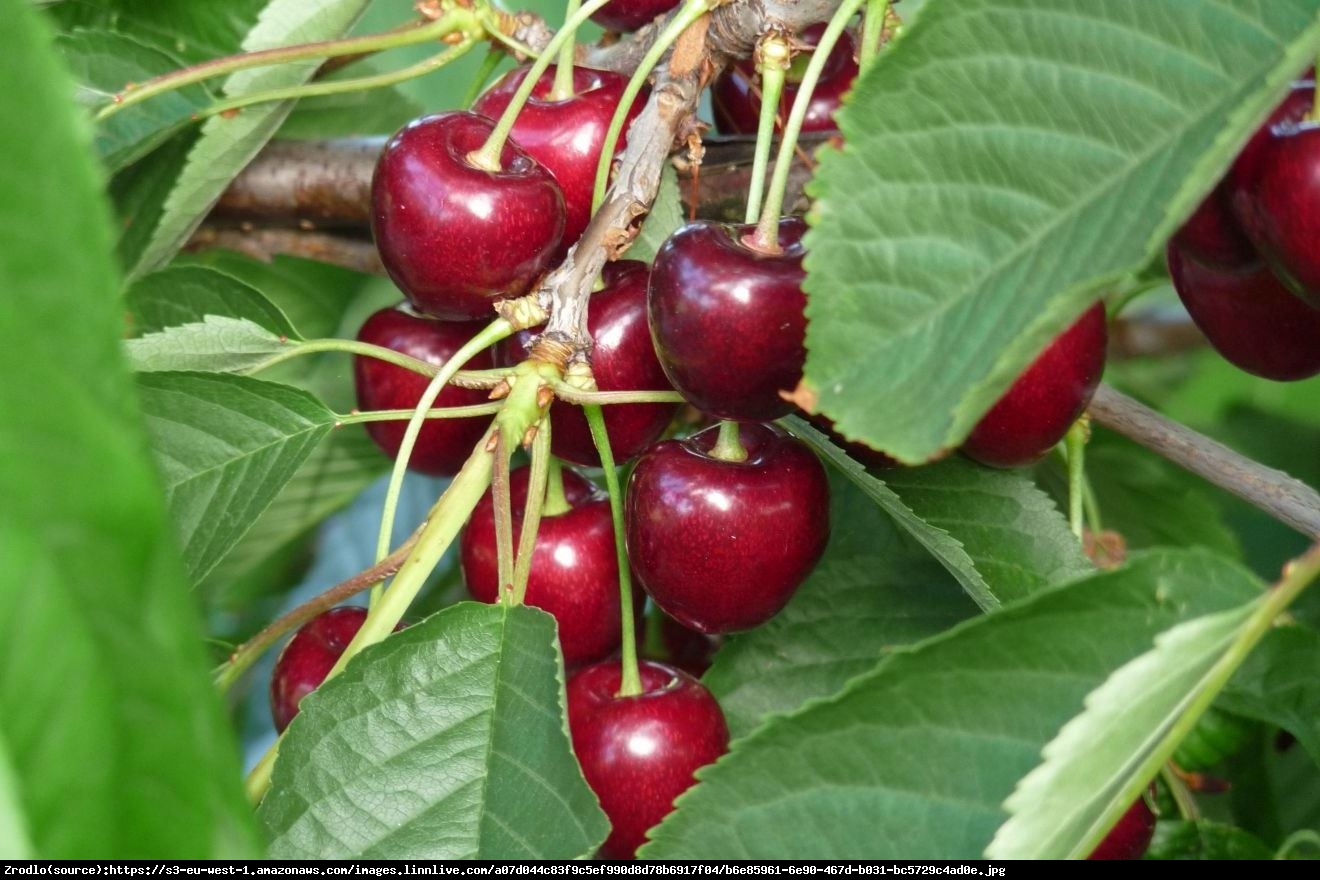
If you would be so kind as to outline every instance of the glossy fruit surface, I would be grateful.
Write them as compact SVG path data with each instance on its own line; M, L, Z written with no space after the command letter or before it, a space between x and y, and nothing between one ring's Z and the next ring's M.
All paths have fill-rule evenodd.
M383 309L370 316L359 331L358 340L397 351L440 367L484 326L481 322L452 322L420 316L400 307ZM427 421L419 434L409 464L410 469L433 475L451 475L457 472L485 431L489 417ZM414 409L430 381L426 376L372 357L358 356L354 358L354 376L359 410ZM398 454L408 421L367 422L366 430L379 447L392 458ZM449 385L439 394L435 406L439 408L476 405L488 402L486 392ZM472 358L465 366L470 369L485 369L495 366L493 353L489 349Z
M543 516L537 531L525 602L555 616L565 664L571 666L600 659L619 647L621 621L617 560L611 514L607 498L582 476L567 470L563 472L564 493L572 509L553 516ZM460 540L460 560L468 590L479 602L494 603L499 599L498 562L492 493L488 490L478 503ZM529 469L525 467L512 471L510 484L515 548L520 535L528 487Z
M635 574L657 606L684 625L709 634L751 629L769 619L786 604L824 552L829 532L829 495L827 474L808 447L775 426L744 423L739 434L748 458L736 463L711 457L719 428L708 429L684 440L665 441L650 448L638 460L629 483L626 501L627 545Z
M576 242L590 219L594 181L607 130L627 84L627 78L616 73L575 66L573 72L573 96L557 100L549 98L556 70L553 64L538 80L512 127L512 136L517 144L553 174L563 193L566 209L566 219L562 237L564 249ZM498 119L526 77L529 68L519 67L509 72L477 99L472 110L493 119ZM617 144L616 153L626 145L627 126L642 108L644 95L634 101Z
M792 391L801 379L806 325L802 236L808 227L800 217L786 217L778 225L780 253L769 254L749 246L744 240L756 227L699 221L680 228L659 249L652 270L648 300L648 317L657 355L671 383L693 406L718 418L766 421L788 414L795 408L780 396L780 391Z
M1203 201L1175 235L1173 239L1182 250L1204 264L1218 268L1236 268L1246 266L1259 261L1260 257L1230 207L1228 186L1221 182Z
M473 113L453 112L420 118L393 135L379 158L372 184L372 229L386 271L418 310L437 317L458 320L493 317L492 305L496 300L523 294L547 268L561 244L565 215L563 196L552 174L512 141L505 142L498 173L471 164L467 155L481 147L494 126L488 118Z
M1185 256L1172 242L1167 251L1168 264L1174 288L1196 324L1223 357L1246 372L1277 381L1300 380L1320 373L1320 309L1311 307L1287 290L1266 265L1259 263L1242 270L1230 271L1213 269Z
M1070 327L1052 341L977 424L962 446L963 452L981 463L998 467L1018 467L1034 462L1060 441L1088 404L1100 381L1104 369L1107 340L1107 327L1103 304L1096 304Z
M751 61L741 61L728 69L718 77L711 91L713 115L717 130L724 134L754 134L758 131L761 102L759 78ZM837 130L833 117L841 105L844 94L850 89L859 69L855 56L856 48L854 37L850 32L844 31L829 56L810 101L802 126L802 132L825 132ZM779 118L786 119L798 94L800 75L795 76L795 70L789 70L781 96ZM808 46L816 46L825 29L825 25L813 25L803 30L800 41ZM799 67L809 56L804 55L795 61L794 68Z
M648 266L638 261L625 260L607 264L603 272L605 287L591 295L588 307L588 329L594 342L591 357L593 375L600 391L670 390L670 384L656 356L647 322L647 298ZM611 404L602 408L615 462L628 461L659 437L672 420L680 404ZM551 406L553 454L568 461L585 466L599 466L600 461L581 407L560 401ZM526 356L540 328L519 333L502 346L500 358L511 365Z
M1089 860L1139 860L1149 846L1154 834L1156 816L1142 797L1124 813L1108 834L1088 857Z
M680 0L611 0L605 7L590 16L591 20L605 29L618 32L628 32L633 31L649 23L656 17L678 6Z
M584 775L613 827L600 852L608 859L631 859L645 839L646 833L672 810L674 800L694 783L694 771L718 759L728 748L728 729L718 702L700 683L678 669L647 660L638 664L644 693L630 697L615 697L621 683L620 661L610 660L579 670L567 683L567 711L573 746Z

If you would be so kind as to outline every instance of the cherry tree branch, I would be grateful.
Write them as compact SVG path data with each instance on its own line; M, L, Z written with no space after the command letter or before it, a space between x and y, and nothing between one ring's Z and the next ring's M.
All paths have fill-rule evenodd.
M1262 465L1207 437L1166 417L1106 385L1102 385L1091 402L1089 412L1094 422L1116 431L1253 505L1312 539L1320 539L1320 492L1282 472Z

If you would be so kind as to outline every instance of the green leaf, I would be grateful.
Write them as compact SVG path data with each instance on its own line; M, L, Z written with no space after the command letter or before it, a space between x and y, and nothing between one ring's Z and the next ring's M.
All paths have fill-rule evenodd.
M291 342L247 320L208 315L200 322L187 324L125 341L126 354L132 367L139 371L201 371L227 373L254 370L290 348Z
M1144 858L1152 860L1273 860L1274 851L1257 837L1239 828L1207 820L1197 821L1162 821L1157 824L1155 836Z
M1308 627L1294 625L1278 628L1270 632L1242 666L1221 696L1218 705L1227 710L1276 725L1290 732L1312 756L1320 764L1320 633Z
M1005 805L1013 815L1001 828L985 852L990 859L1025 858L1042 859L1085 858L1140 795L1161 764L1167 761L1222 684L1223 661L1257 608L1256 602L1186 622L1159 636L1154 648L1121 668L1086 699L1087 710L1068 723L1044 750L1044 762L1023 779Z
M685 210L681 198L676 169L667 162L662 171L656 198L649 213L643 223L640 232L625 256L630 259L652 262L659 248L669 236L686 222Z
M395 87L388 87L301 99L280 128L277 136L282 139L305 140L357 137L376 135L389 135L425 113L423 107ZM319 81L326 82L370 76L384 72L384 68L370 61L360 61L338 70Z
M350 663L341 675L308 697L287 733L259 816L272 836L270 852L273 858L508 859L570 859L590 856L609 828L571 753L564 715L563 681L553 618L535 609L464 602L443 611L381 643Z
M1209 188L1290 81L1320 49L1319 0L1224 3L1219 0L1148 0L1136 4L1084 0L931 0L859 83L839 115L844 145L824 152L810 193L817 198L807 241L808 320L806 383L843 434L910 462L922 462L957 444L1045 345L1097 299L1102 286L1142 267Z
M702 782L678 801L678 808L656 829L642 855L653 858L840 858L977 859L1006 816L1001 805L1019 779L1038 763L1041 749L1083 706L1083 699L1120 666L1147 650L1156 634L1185 620L1237 607L1259 594L1259 585L1245 572L1205 553L1163 552L1138 555L1123 569L1096 574L1038 594L886 658L875 670L853 680L841 694L771 721L732 747L730 754L698 775Z
M60 4L50 12L64 29L85 28L110 28L179 55L189 62L202 61L237 51L243 36L250 29L258 13L269 0L227 0L223 3L198 3L194 0L98 0L94 3L74 2Z
M0 369L19 380L0 385L0 599L0 738L15 785L0 784L0 800L20 808L34 855L42 859L244 859L258 853L251 815L243 799L232 733L207 675L200 624L171 537L119 343L123 324L110 221L83 114L72 103L73 79L59 64L45 22L27 0L0 0L7 41L0 63L0 153L5 159L0 175L0 288L7 292L0 310Z
M769 714L789 712L811 699L835 694L853 677L873 668L883 656L948 628L978 611L955 582L923 549L903 540L890 520L859 489L837 474L831 484L832 532L827 553L784 610L760 627L732 637L721 647L703 681L718 699L734 738L746 735Z
M21 807L16 775L12 768L7 746L3 739L3 731L0 731L0 860L32 859L32 849Z
M202 321L207 316L221 316L250 322L276 335L300 339L284 312L253 286L224 272L199 266L172 266L142 277L130 286L125 296L136 334L143 335Z
M139 374L138 385L149 436L164 480L169 511L184 551L184 558L194 582L204 576L246 532L334 425L336 415L304 390L236 375L160 372Z
M141 252L130 261L129 275L134 278L163 265L178 251L237 172L243 168L278 129L293 105L289 101L249 106L233 117L210 117L205 123L163 205L162 212ZM352 26L366 4L366 0L326 0L311 5L298 0L271 0L242 44L244 52L340 37ZM319 65L317 59L235 72L226 79L222 91L228 97L259 91L296 86L308 81Z

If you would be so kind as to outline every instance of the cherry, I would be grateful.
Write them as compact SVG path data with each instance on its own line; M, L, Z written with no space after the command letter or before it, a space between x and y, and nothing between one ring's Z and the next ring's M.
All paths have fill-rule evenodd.
M824 552L829 532L829 489L825 471L812 452L798 440L772 425L742 424L738 435L747 455L745 461L726 461L712 455L720 428L710 428L684 440L663 441L642 454L631 476L626 499L626 531L630 560L640 583L658 607L684 625L709 634L753 628L775 615L789 600Z
M757 134L761 105L759 85L752 62L745 60L735 64L718 77L711 91L713 115L717 130L724 134ZM805 132L828 132L838 130L833 118L859 71L854 36L845 30L830 53L811 97L801 130ZM799 92L801 76L795 69L789 69L780 99L781 119L775 129L780 130ZM825 24L817 24L805 28L798 39L808 47L815 47L824 33Z
M638 665L643 691L638 696L616 697L622 680L619 660L609 660L577 671L567 683L567 712L574 750L587 782L597 796L613 829L600 850L609 859L631 859L645 839L646 832L672 811L674 800L694 783L694 771L717 760L727 749L729 736L725 718L715 698L696 680L676 668L645 660Z
M566 220L562 236L563 250L577 241L590 220L595 176L607 130L627 84L627 78L616 73L574 66L573 71L573 95L559 100L549 98L555 74L553 64L540 77L514 123L511 133L518 145L553 174L563 193L566 210ZM526 77L529 68L519 67L506 74L476 101L472 109L495 120L501 115ZM627 127L640 111L644 100L640 95L630 109L617 149L621 150L625 144Z
M365 621L368 612L365 608L349 606L330 609L302 626L281 652L275 664L270 685L270 702L276 731L283 732L298 713L301 700L321 684ZM396 632L405 628L401 622L396 628Z
M495 126L488 118L467 112L451 112L425 117L409 124L390 139L379 158L372 184L372 227L380 257L391 278L419 310L441 318L459 320L490 316L493 301L523 294L547 268L561 243L565 219L564 198L552 174L511 140L502 147L500 172L474 166L468 156L481 147Z
M1018 467L1034 462L1060 441L1087 406L1099 383L1104 368L1107 340L1107 327L1103 304L1097 303L1083 314L1074 324L1053 340L1009 389L981 419L964 442L961 451L981 463L997 467Z
M767 253L748 243L756 227L697 221L678 230L659 248L652 271L648 300L650 329L660 361L672 385L696 408L724 419L770 420L792 412L794 406L780 397L780 392L794 389L800 380L805 356L805 296L802 290L805 222L799 217L785 217L778 226L779 253Z
M583 477L567 469L562 473L564 493L570 509L553 515L543 515L537 532L525 601L555 616L566 666L571 666L600 659L618 647L621 641L618 567L610 507L607 498ZM478 503L460 540L460 560L468 590L476 600L493 604L499 600L498 566L492 493L488 490ZM512 471L510 488L515 548L520 534L530 472L526 467Z
M1291 294L1265 265L1258 263L1234 270L1210 268L1186 256L1175 243L1170 243L1166 254L1173 286L1196 324L1222 356L1244 371L1275 381L1301 380L1320 373L1320 311Z
M1088 860L1139 860L1151 843L1156 825L1156 817L1144 799L1140 797L1120 818L1108 834L1088 857Z
M718 635L709 635L686 627L667 615L661 614L659 623L660 637L668 663L698 678L711 666L715 654L723 643L723 637Z
M479 322L450 322L416 315L401 307L383 309L370 316L359 331L358 340L388 348L440 367L484 326ZM410 469L433 475L452 475L458 471L486 430L489 419L482 418L428 420L419 433L409 464ZM415 408L430 381L428 377L375 358L357 355L353 363L358 406L363 411ZM390 458L397 455L406 429L407 420L366 423L366 429L374 441ZM488 402L485 392L448 385L438 396L435 407L469 406ZM474 370L495 367L494 354L489 350L473 357L465 366Z
M607 264L603 272L605 287L591 295L588 306L588 329L594 342L590 362L599 391L669 390L669 383L655 353L646 319L648 267L639 261L625 260ZM613 404L602 409L615 460L626 461L656 440L673 419L679 404ZM596 467L601 463L581 407L560 402L551 406L553 454L575 464ZM501 357L510 364L527 355L537 331L522 331L500 348Z
M630 32L636 30L649 23L658 16L670 11L678 5L679 0L613 0L600 10L590 16L591 20L607 30L618 32Z

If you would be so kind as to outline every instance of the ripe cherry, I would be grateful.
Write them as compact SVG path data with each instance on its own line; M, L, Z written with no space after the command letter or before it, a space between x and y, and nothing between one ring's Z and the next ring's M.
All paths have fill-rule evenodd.
M600 391L669 390L669 383L656 355L647 323L647 298L648 266L638 261L625 260L607 264L603 273L605 287L591 295L588 307L588 329L593 341L591 360L593 374ZM603 407L604 420L616 461L627 461L657 439L673 419L679 404L614 404ZM573 463L595 467L601 464L581 407L557 401L551 408L553 454ZM501 347L501 357L510 364L527 356L537 330L520 332Z
M563 193L566 209L566 219L562 237L564 251L578 240L590 218L595 175L609 125L627 84L627 78L616 73L575 66L573 70L573 95L560 99L550 98L556 68L552 65L538 80L514 123L511 133L518 145L553 174ZM500 116L527 75L528 67L519 67L506 74L480 97L473 106L474 111L494 119ZM626 128L641 110L643 99L640 95L631 108L616 150L621 150L626 143Z
M1139 860L1151 843L1156 823L1156 817L1144 799L1140 798L1123 814L1108 834L1088 857L1088 860Z
M610 507L607 498L583 477L567 469L561 473L567 509L543 515L537 532L525 601L530 605L541 608L556 618L565 664L569 666L598 660L617 648L621 641L618 569ZM495 603L499 598L498 563L492 492L488 491L478 503L460 541L460 560L468 590L480 602ZM521 529L530 471L525 467L512 471L510 488L515 549Z
M678 5L679 0L613 0L600 10L590 16L591 20L605 29L617 32L630 32L636 30L649 23L658 16L670 11Z
M976 425L961 447L963 452L981 463L998 467L1016 467L1029 464L1041 457L1060 440L1085 409L1100 381L1104 368L1107 340L1107 328L1103 304L1098 303L1059 336L1055 338Z
M359 331L358 340L385 347L440 367L481 329L481 322L450 322L417 315L402 307L382 309L370 316ZM489 418L465 418L427 421L419 433L409 464L410 469L433 475L451 475L457 472L485 431ZM372 357L357 356L353 362L358 408L364 411L415 408L430 380L426 376ZM387 455L394 457L398 453L407 425L407 420L366 423L368 434ZM448 385L434 403L437 408L475 405L488 402L485 392ZM473 370L495 367L493 353L488 350L472 358L465 366Z
M684 625L710 634L752 629L779 612L822 556L829 534L829 483L821 463L805 445L773 425L741 424L738 435L747 457L740 461L723 460L712 455L721 428L710 428L684 440L663 441L641 455L631 476L626 499L626 531L629 556L639 581L658 607Z
M686 627L667 615L659 614L659 635L665 657L663 661L699 679L712 664L714 656L724 641L722 636L703 633Z
M567 711L574 750L588 784L596 794L613 829L600 850L607 859L631 859L649 831L672 810L674 800L694 783L694 772L727 752L729 734L723 714L714 697L696 680L676 668L645 660L638 665L644 692L636 696L616 697L622 678L619 660L608 660L576 672L567 683Z
M769 253L749 243L757 227L697 221L678 230L660 247L652 271L648 301L650 329L660 361L672 385L696 408L724 419L769 420L788 414L794 407L779 395L798 386L805 357L805 296L802 290L805 222L796 216L781 219L778 229L779 252Z
M491 316L494 301L523 294L547 268L561 244L565 219L564 198L552 174L512 141L506 141L500 158L501 170L493 171L476 166L468 156L482 146L494 127L491 120L473 113L449 112L423 118L409 124L390 139L379 158L372 184L372 227L381 259L390 276L418 310L444 319L461 320Z

